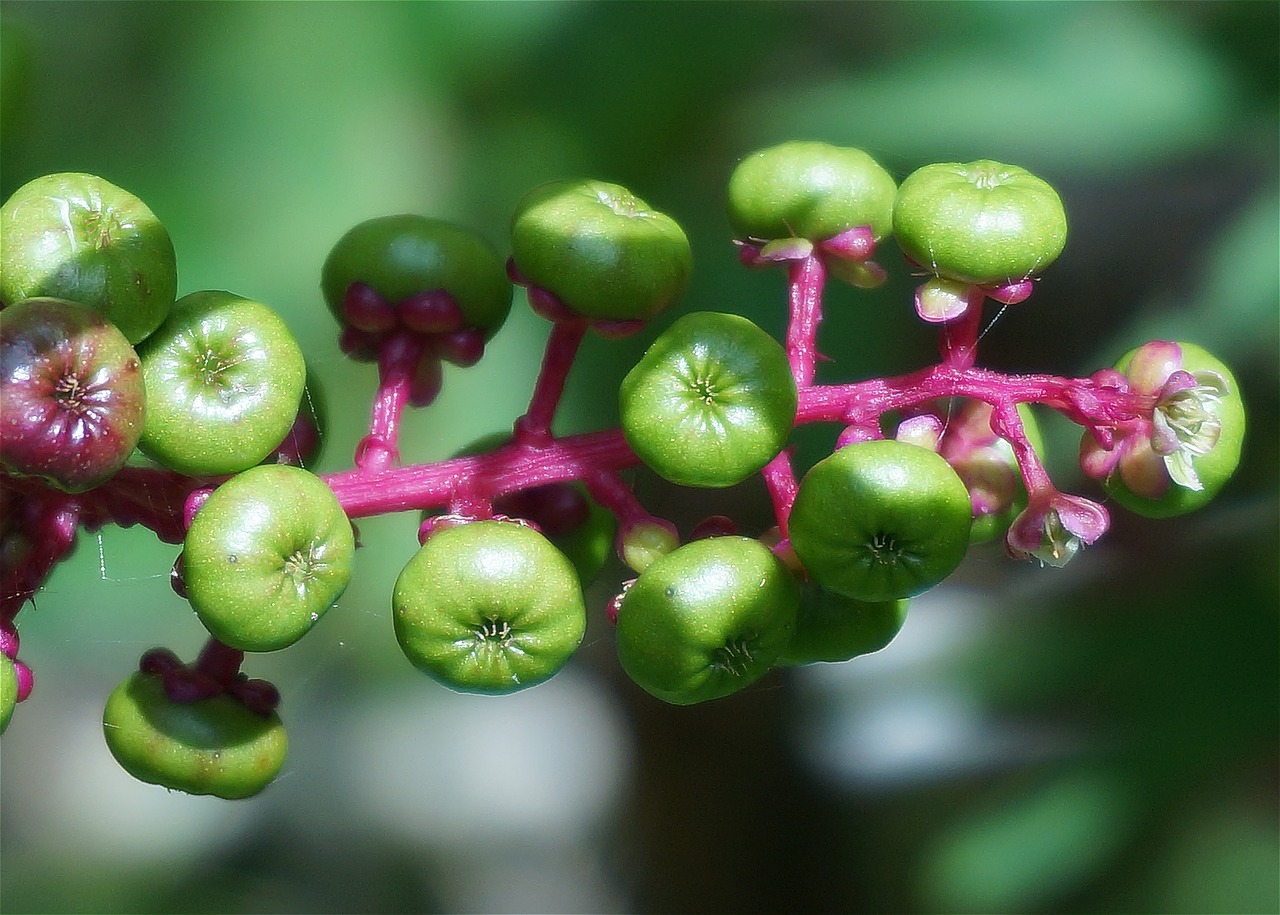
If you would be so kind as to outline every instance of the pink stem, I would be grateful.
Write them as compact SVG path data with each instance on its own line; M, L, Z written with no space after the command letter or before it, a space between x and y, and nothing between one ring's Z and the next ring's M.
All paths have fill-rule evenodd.
M583 481L592 497L603 507L616 516L621 530L655 519L636 498L630 487L615 473L593 473Z
M789 301L790 316L786 339L786 349L792 373L798 387L803 388L811 385L815 377L817 353L816 342L817 330L822 318L822 293L826 272L824 264L817 255L805 257L788 263Z
M985 296L981 288L973 287L970 293L966 311L957 319L946 323L941 327L939 343L940 353L946 365L959 369L967 369L973 367L976 357L976 351Z
M1060 412L1079 425L1101 424L1113 425L1150 415L1154 405L1155 396L1120 391L1089 379L1074 379L1044 374L1010 375L977 368L958 368L943 364L899 376L841 385L815 386L800 390L796 424L835 422L858 425L869 423L887 412L947 396L965 396L992 404L1004 402L1041 403Z
M514 432L517 442L540 442L549 439L551 423L565 387L566 380L587 329L587 322L579 320L555 321L547 341L541 366L527 413L515 423Z
M373 403L369 434L359 443L355 458L356 465L360 470L373 471L384 470L399 462L398 439L401 419L411 391L411 387L418 363L425 353L426 343L422 335L407 331L395 331L383 340L379 350L379 388Z
M1015 401L1007 400L992 404L994 415L996 433L1010 443L1029 494L1053 487L1046 470L1028 439Z
M761 472L765 484L769 492L781 537L785 540L788 536L789 517L798 489L798 484L791 463L789 450L784 450L774 457Z
M483 478L487 495L492 499L502 494L543 484L583 479L597 472L617 471L640 463L626 442L620 430L615 429L557 439L542 447L533 448L511 445L483 455L456 458L442 462L393 468L372 472L357 469L321 477L333 490L349 516L355 518L409 510L424 510L448 506L454 497L460 480Z

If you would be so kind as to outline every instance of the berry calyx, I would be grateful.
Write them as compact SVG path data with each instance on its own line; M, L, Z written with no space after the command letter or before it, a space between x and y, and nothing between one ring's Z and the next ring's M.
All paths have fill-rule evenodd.
M1233 474L1240 460L1247 421L1238 383L1224 362L1197 345L1184 342L1151 342L1126 353L1115 365L1132 391L1152 397L1155 403L1149 418L1121 429L1109 448L1103 447L1092 432L1085 431L1080 447L1084 469L1102 477L1106 492L1131 511L1152 518L1172 517L1198 509L1213 499Z

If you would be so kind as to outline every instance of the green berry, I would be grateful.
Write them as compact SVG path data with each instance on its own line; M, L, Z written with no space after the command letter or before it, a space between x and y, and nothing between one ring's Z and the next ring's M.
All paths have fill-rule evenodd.
M907 177L899 188L893 211L893 232L900 247L909 258L940 276L974 285L999 285L1035 277L1059 256L1065 244L1068 224L1060 198L1049 184L1022 168L984 160L967 163L941 163L924 166Z
M1246 427L1246 415L1238 381L1224 362L1198 345L1181 342L1174 345L1181 358L1170 368L1187 372L1210 385L1160 399L1155 410L1179 425L1181 434L1188 437L1180 449L1191 466L1199 489L1180 484L1170 478L1162 495L1154 497L1136 493L1125 481L1126 460L1122 458L1119 467L1103 481L1108 494L1130 511L1150 518L1169 518L1197 510L1212 500L1232 476L1240 462ZM1213 443L1203 454L1187 434L1199 430L1202 422L1206 428L1216 424L1217 430ZM1129 371L1136 356L1143 348L1139 347L1125 354L1115 366L1122 374ZM1170 461L1153 456L1147 447L1147 459L1157 465L1159 474L1168 479Z
M259 463L276 449L294 425L305 383L307 369L300 349L284 321L266 305L224 291L201 291L179 299L165 323L139 348L148 398L147 417L139 446L147 455L173 469L192 476L212 476L234 473Z
M728 185L728 216L736 238L762 241L798 237L818 243L859 226L869 226L877 242L891 231L896 185L891 175L863 150L810 141L793 141L755 152L743 160L732 173Z
M552 292L572 311L589 318L609 320L642 320L652 318L678 300L688 285L692 264L691 246L678 223L619 185L593 180L566 180L543 185L528 193L518 204L511 231L512 255L517 269L531 284Z
M227 799L247 798L259 793L278 775L287 753L287 737L277 714L261 716L226 694L189 703L175 703L167 697L161 676L137 671L115 688L107 702L103 717L104 736L111 754L130 775L144 782L195 795L212 795Z
M777 662L780 667L821 662L842 662L857 656L878 651L888 645L899 632L905 621L909 599L867 602L843 596L811 581L802 585L795 633Z
M536 530L512 522L482 521L436 530L402 570L393 591L394 631L404 654L412 663L446 686L463 692L508 693L540 683L559 671L578 647L585 632L586 614L578 575L570 561Z
M623 380L620 390L621 425L629 444L645 464L670 481L686 486L721 487L734 485L764 467L784 446L793 428L798 396L786 355L780 344L748 319L730 314L699 312L683 316L662 334Z
M422 294L442 290L447 292L462 313L464 326L480 329L487 340L501 327L509 315L513 291L502 259L489 243L475 231L441 220L410 214L377 217L361 223L344 234L329 253L322 268L322 289L327 304L340 323L346 323L342 305L351 283L364 283L391 306Z
M972 511L968 492L959 476L939 454L917 445L888 439L850 444L815 464L801 481L790 517L790 541L798 557L815 581L840 594L869 602L891 601L921 593L947 577L964 557L969 541Z
M135 196L93 174L61 173L40 177L20 187L0 208L0 299L6 306L34 297L54 297L78 302L101 311L135 345L159 327L174 301L177 286L175 252L168 232L147 206Z
M785 649L795 630L799 587L790 571L759 541L734 535L693 541L653 561L625 593L618 611L616 642L619 659L628 676L649 693L669 703L685 705L728 696L764 676Z
M343 593L351 576L355 547L351 524L332 491L319 477L299 468L281 464L260 465L237 475L215 490L194 516L184 542L184 576L187 595L202 624L224 644L246 651L271 651L288 646L306 634Z

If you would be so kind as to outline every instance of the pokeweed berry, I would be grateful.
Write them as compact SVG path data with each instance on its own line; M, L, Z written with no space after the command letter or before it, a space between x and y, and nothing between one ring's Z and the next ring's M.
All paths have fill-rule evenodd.
M939 454L917 445L891 440L876 440L849 444L816 464L802 477L790 517L790 541L799 560L818 583L842 595L872 602L890 601L919 594L943 580L957 567L967 551L972 515L969 494L960 478Z
M1061 200L1049 184L1024 169L988 160L966 163L939 163L925 166L912 173L900 184L893 208L893 234L908 258L941 277L979 286L1000 286L1034 277L1058 257L1066 243L1067 221Z
M692 266L691 248L683 231L675 221L619 185L593 180L561 180L535 188L518 203L511 227L512 260L520 276L530 284L554 294L568 310L588 318L615 321L645 320L656 316L680 298L688 284Z
M280 445L295 422L306 379L306 366L300 349L284 321L266 305L225 291L200 291L180 298L166 321L139 349L148 397L147 416L139 445L148 456L171 468L193 476L210 476L234 473L260 463Z
M664 478L683 486L729 487L761 469L781 450L793 428L798 395L785 352L780 344L748 319L732 314L699 311L680 318L657 339L623 380L620 389L621 426L629 444L645 463Z
M892 231L892 216L897 185L891 175L868 154L859 149L811 141L792 141L755 152L740 161L728 180L728 216L736 239L766 241L801 237L817 244L857 227L868 226L877 242Z
M512 304L512 287L499 254L482 236L471 230L446 221L410 214L377 217L361 223L346 232L330 251L323 265L321 286L325 300L338 322L375 334L401 324L413 331L444 335L477 328L486 341L506 322Z
M444 685L462 692L495 694L512 692L541 683L559 671L578 647L585 632L586 612L578 575L566 556L534 529L511 522L491 520L461 524L435 530L401 572L393 592L394 629L400 647L410 662Z
M843 662L857 656L881 650L893 640L905 621L909 603L908 599L867 602L841 595L813 581L806 581L801 587L795 632L776 662L778 666L791 666L822 662Z
M795 632L799 587L793 575L769 549L757 540L735 535L692 541L650 563L625 593L617 613L616 646L621 665L631 679L653 696L673 704L686 705L728 696L754 682L771 669Z
M1121 432L1111 448L1103 448L1091 432L1085 431L1081 447L1083 464L1102 477L1107 493L1126 508L1147 517L1168 518L1196 510L1211 501L1231 477L1239 463L1245 432L1246 416L1238 382L1223 361L1192 343L1153 342L1129 351L1115 365L1133 391L1155 398L1151 419Z
M59 299L35 298L5 308L0 316L0 464L8 473L41 477L55 487L72 492L86 491L106 481L124 466L143 432L146 397L140 358L123 334L100 312L88 306Z
M188 530L183 547L183 577L188 598L202 624L223 644L245 651L273 651L288 646L306 634L342 594L349 582L356 546L351 524L332 491L316 476L299 468L278 463L253 467L219 486L196 512Z
M161 675L138 671L119 684L108 699L103 716L104 737L111 754L129 774L141 781L196 795L212 795L226 799L246 798L258 794L278 775L287 754L287 739L283 724L275 712L259 715L226 693L192 702L173 702L166 693Z
M135 345L159 327L174 301L177 287L175 250L167 230L146 205L134 195L92 174L61 173L42 176L22 186L0 207L0 301L9 306L29 298L50 297L71 300L99 310Z

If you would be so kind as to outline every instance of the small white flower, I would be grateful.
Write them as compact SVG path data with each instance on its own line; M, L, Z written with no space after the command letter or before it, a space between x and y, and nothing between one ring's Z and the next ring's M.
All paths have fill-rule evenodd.
M1221 432L1220 407L1222 398L1229 393L1227 382L1220 374L1210 371L1191 373L1179 371L1173 373L1164 386L1154 411L1151 439L1152 449L1162 456L1170 478L1177 484L1193 491L1201 491L1203 487L1194 468L1193 459L1207 454L1218 442Z

